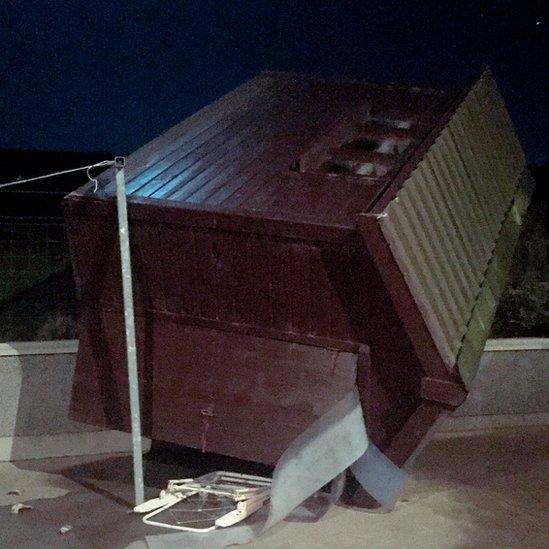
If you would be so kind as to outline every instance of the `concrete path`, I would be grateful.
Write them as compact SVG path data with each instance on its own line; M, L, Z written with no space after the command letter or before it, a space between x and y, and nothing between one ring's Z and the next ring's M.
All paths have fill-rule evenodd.
M549 428L538 427L519 430L503 430L489 435L461 438L434 439L423 451L409 469L413 478L392 513L380 514L334 506L318 523L283 522L249 546L258 549L294 549L325 548L329 549L382 548L454 549L471 548L549 548ZM145 548L144 535L162 533L161 529L144 526L138 517L127 512L132 493L131 476L131 461L128 456L96 456L92 458L60 458L0 464L0 549L57 548ZM167 479L199 474L221 468L262 473L251 465L213 456L202 456L196 452L187 452L176 456L156 451L147 458L146 469L147 496L154 497ZM21 501L31 505L32 509L15 514L9 512L11 504ZM60 528L67 524L73 527L67 534L60 534ZM20 495L8 495L10 490L20 490Z

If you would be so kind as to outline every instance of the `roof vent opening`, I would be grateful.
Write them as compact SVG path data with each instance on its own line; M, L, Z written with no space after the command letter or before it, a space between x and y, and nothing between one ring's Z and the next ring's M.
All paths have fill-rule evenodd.
M364 121L366 122L371 121L376 122L380 124L398 129L409 130L412 126L412 121L409 119L403 119L399 117L391 116L383 113L379 113Z
M373 162L363 162L337 161L330 160L323 163L320 168L323 172L334 175L346 175L378 177L383 176L388 173L389 167Z
M376 151L382 154L386 154L390 155L399 154L403 153L408 147L412 141L409 139L387 138L381 141Z
M350 164L346 163L330 161L326 161L320 166L321 170L327 173L337 175L345 174L349 175L353 175L355 173L352 169Z
M367 137L360 137L349 142L341 146L341 149L348 150L357 150L370 152L371 151L375 151L381 145L377 142Z
M363 163L356 163L354 173L357 175L370 176L377 177L381 177L387 174L389 170L389 167L377 163L371 162L367 162Z

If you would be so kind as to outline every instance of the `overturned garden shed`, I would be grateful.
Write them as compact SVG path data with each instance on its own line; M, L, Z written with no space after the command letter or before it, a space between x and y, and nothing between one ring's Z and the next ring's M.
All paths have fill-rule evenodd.
M492 77L487 73L469 90L457 91L405 88L267 72L241 86L127 157L128 195L144 434L150 437L266 463L275 463L291 440L358 383L369 437L397 464L405 462L442 410L460 405L477 368L529 198L530 184L524 157ZM72 404L75 419L128 431L130 425L113 174L109 170L100 177L97 193L90 184L69 195L65 202L71 246L82 307L82 324Z

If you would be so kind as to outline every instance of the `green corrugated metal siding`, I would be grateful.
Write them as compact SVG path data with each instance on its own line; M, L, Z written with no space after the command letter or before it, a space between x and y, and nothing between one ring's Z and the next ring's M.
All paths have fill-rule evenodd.
M472 88L451 119L393 200L387 206L379 219L382 230L428 327L434 342L449 369L453 369L457 362L465 382L469 381L474 375L503 285L503 276L508 270L521 218L528 203L527 176L524 156L493 78L487 72Z

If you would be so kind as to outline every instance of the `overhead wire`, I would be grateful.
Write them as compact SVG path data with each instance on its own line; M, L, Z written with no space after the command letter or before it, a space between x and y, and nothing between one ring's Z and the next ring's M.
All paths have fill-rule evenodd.
M20 179L0 184L0 189L6 188L26 183L59 176L85 170L89 181L94 183L94 192L96 192L98 187L98 183L97 179L92 177L90 173L91 169L99 167L110 166L115 164L115 160L105 160L100 162L93 164L51 173L24 179Z

